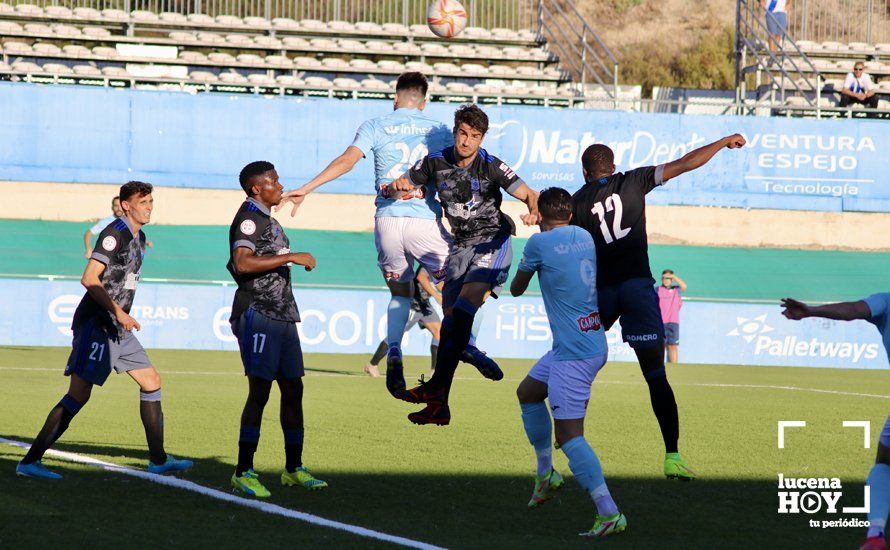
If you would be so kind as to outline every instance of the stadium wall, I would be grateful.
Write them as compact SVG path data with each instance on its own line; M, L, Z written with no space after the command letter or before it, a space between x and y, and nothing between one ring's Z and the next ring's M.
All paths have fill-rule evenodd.
M0 180L111 183L140 178L162 186L231 189L234 176L247 161L263 158L274 161L286 181L304 182L343 150L362 121L389 111L391 105L384 101L272 98L249 95L202 94L196 97L178 93L5 83L0 85L0 115L4 142L0 150ZM772 117L694 116L512 106L487 108L493 123L485 144L536 188L558 185L574 190L583 183L577 160L588 143L606 142L614 148L619 170L668 161L707 141L738 131L746 134L750 146L739 152L722 154L704 168L650 194L651 204L840 212L890 212L890 181L885 177L886 152L890 147L890 134L881 120L809 120ZM364 162L355 171L323 188L328 193L371 193L372 163ZM454 105L435 103L428 106L428 113L447 122L451 119ZM405 168L423 154L424 150L405 152Z
M791 322L782 317L775 306L698 302L685 303L681 313L682 346L681 351L683 363L886 369L887 359L876 328L863 321L846 323L819 319ZM231 286L141 284L132 312L143 328L137 336L147 348L235 350L237 345L227 322L234 292ZM385 292L301 289L294 290L303 321L298 325L304 352L339 353L372 353L384 335L388 296ZM76 282L12 279L0 284L0 345L68 346L71 340L70 321L84 291ZM551 336L542 300L538 297L516 299L506 296L485 305L479 345L494 357L537 359L551 347ZM636 361L632 350L622 342L618 325L608 333L611 361ZM429 333L413 330L406 339L405 352L411 355L428 354Z

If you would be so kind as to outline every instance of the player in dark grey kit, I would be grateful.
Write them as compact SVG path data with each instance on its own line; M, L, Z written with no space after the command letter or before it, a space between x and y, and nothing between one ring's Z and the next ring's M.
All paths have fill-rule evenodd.
M695 473L686 466L678 452L679 424L676 401L671 387L667 380L664 362L664 329L649 263L645 216L645 194L667 181L704 165L723 148L736 149L745 145L744 137L736 134L692 151L679 159L662 165L638 168L625 173L615 173L614 154L607 146L600 144L590 145L582 155L583 172L586 184L573 196L573 223L589 231L595 241L597 260L597 286L600 316L607 331L620 317L623 339L634 349L649 388L651 403L660 426L666 450L664 472L667 477L688 480L695 478Z
M427 187L429 192L436 192L451 226L454 242L449 256L443 291L443 310L445 314L435 372L430 381L398 395L403 400L414 403L428 403L423 410L409 415L409 420L417 424L447 425L450 421L448 398L456 367L470 339L474 316L490 292L496 298L501 287L506 282L512 257L510 238L516 231L512 221L500 210L503 190L527 205L529 213L521 217L528 226L538 222L537 193L528 187L509 166L480 147L488 128L488 116L476 105L466 105L456 110L454 122L455 145L428 155L391 185L399 192L413 191L417 187Z
M281 203L283 189L274 166L270 162L258 161L249 164L241 171L239 181L248 196L236 214L229 231L230 257L227 267L237 285L230 320L233 332L237 338L249 387L248 397L241 417L238 462L231 481L234 488L252 496L266 498L271 494L259 481L253 469L253 457L258 445L263 410L268 400L272 384L277 381L281 394L281 426L284 433L285 468L280 481L286 486L300 485L313 490L325 488L328 484L313 477L302 463L303 436L302 383L304 372L301 346L295 323L301 321L292 290L290 264L298 264L311 272L317 261L308 253L291 253L289 240L282 227L271 215L271 207Z
M94 385L102 386L113 368L117 373L126 372L140 385L140 412L149 448L149 471L158 474L189 469L192 461L177 459L165 453L163 441L163 423L160 376L149 360L143 348L131 330L140 328L139 323L129 315L138 282L145 250L146 237L140 228L149 222L153 206L152 185L133 181L120 187L120 203L124 214L105 228L99 235L96 248L92 252L81 281L87 291L77 308L72 322L73 338L72 350L65 371L70 380L68 392L50 412L42 429L16 470L19 476L59 479L60 475L50 471L41 464L43 455L67 429L72 419L89 400Z

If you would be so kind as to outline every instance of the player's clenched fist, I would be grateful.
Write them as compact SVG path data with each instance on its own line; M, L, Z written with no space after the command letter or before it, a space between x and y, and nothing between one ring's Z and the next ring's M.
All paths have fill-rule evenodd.
M397 179L390 184L390 188L397 191L410 191L414 190L415 186L411 183L409 179L403 176Z
M306 271L310 271L316 267L317 263L315 258L309 253L303 252L299 253L294 253L290 254L290 261L296 264L304 266Z
M809 316L809 308L806 304L790 298L785 298L781 300L781 302L783 308L782 315L791 320L799 320Z
M746 143L745 138L740 134L734 134L725 138L727 141L726 147L730 149L735 149L743 147Z

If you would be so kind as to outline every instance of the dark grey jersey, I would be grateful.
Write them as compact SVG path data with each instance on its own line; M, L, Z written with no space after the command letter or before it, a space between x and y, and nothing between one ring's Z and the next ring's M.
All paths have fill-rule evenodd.
M283 266L267 272L245 275L239 274L235 271L233 257L235 249L242 247L249 248L258 256L265 256L286 254L290 252L289 240L282 227L271 215L267 207L249 197L239 209L230 227L230 258L227 268L238 286L235 294L231 317L232 321L236 320L250 307L270 318L281 321L299 322L300 318L291 286L291 271L289 266Z
M145 249L145 234L140 230L138 234L134 234L126 218L119 218L107 226L100 233L91 259L101 262L106 266L100 278L104 288L112 300L128 313L131 309L140 275ZM115 329L122 335L123 330L108 310L95 301L87 291L76 310L72 323L72 329L76 330L83 324L92 319L98 321L108 328Z
M428 154L406 173L414 186L434 185L446 216L450 224L456 245L465 246L489 242L516 232L512 222L500 209L503 197L502 189L512 193L524 183L508 165L480 148L476 157L467 168L457 166L453 146L440 151Z

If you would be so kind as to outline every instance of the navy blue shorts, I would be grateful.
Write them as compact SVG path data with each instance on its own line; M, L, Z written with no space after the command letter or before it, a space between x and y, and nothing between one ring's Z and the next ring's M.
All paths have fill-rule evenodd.
M490 242L465 246L453 245L449 255L443 290L443 308L448 308L453 306L460 294L462 288L465 283L476 282L482 282L490 285L492 296L497 298L502 286L507 280L512 259L512 249L510 236L505 236Z
M620 318L623 340L633 348L647 348L655 346L664 339L665 335L654 279L641 277L627 280L617 284L597 288L599 313L606 331Z
M665 343L668 345L679 345L679 332L680 328L678 323L664 323L665 333Z
M65 376L75 374L86 381L98 386L102 386L112 371L119 373L152 367L144 348L133 333L126 331L119 335L116 329L107 327L95 319L90 319L74 331L71 354L66 365Z
M249 307L239 318L232 323L232 330L237 338L246 375L269 380L301 378L304 374L304 367L301 346L298 333L294 322L273 320Z

